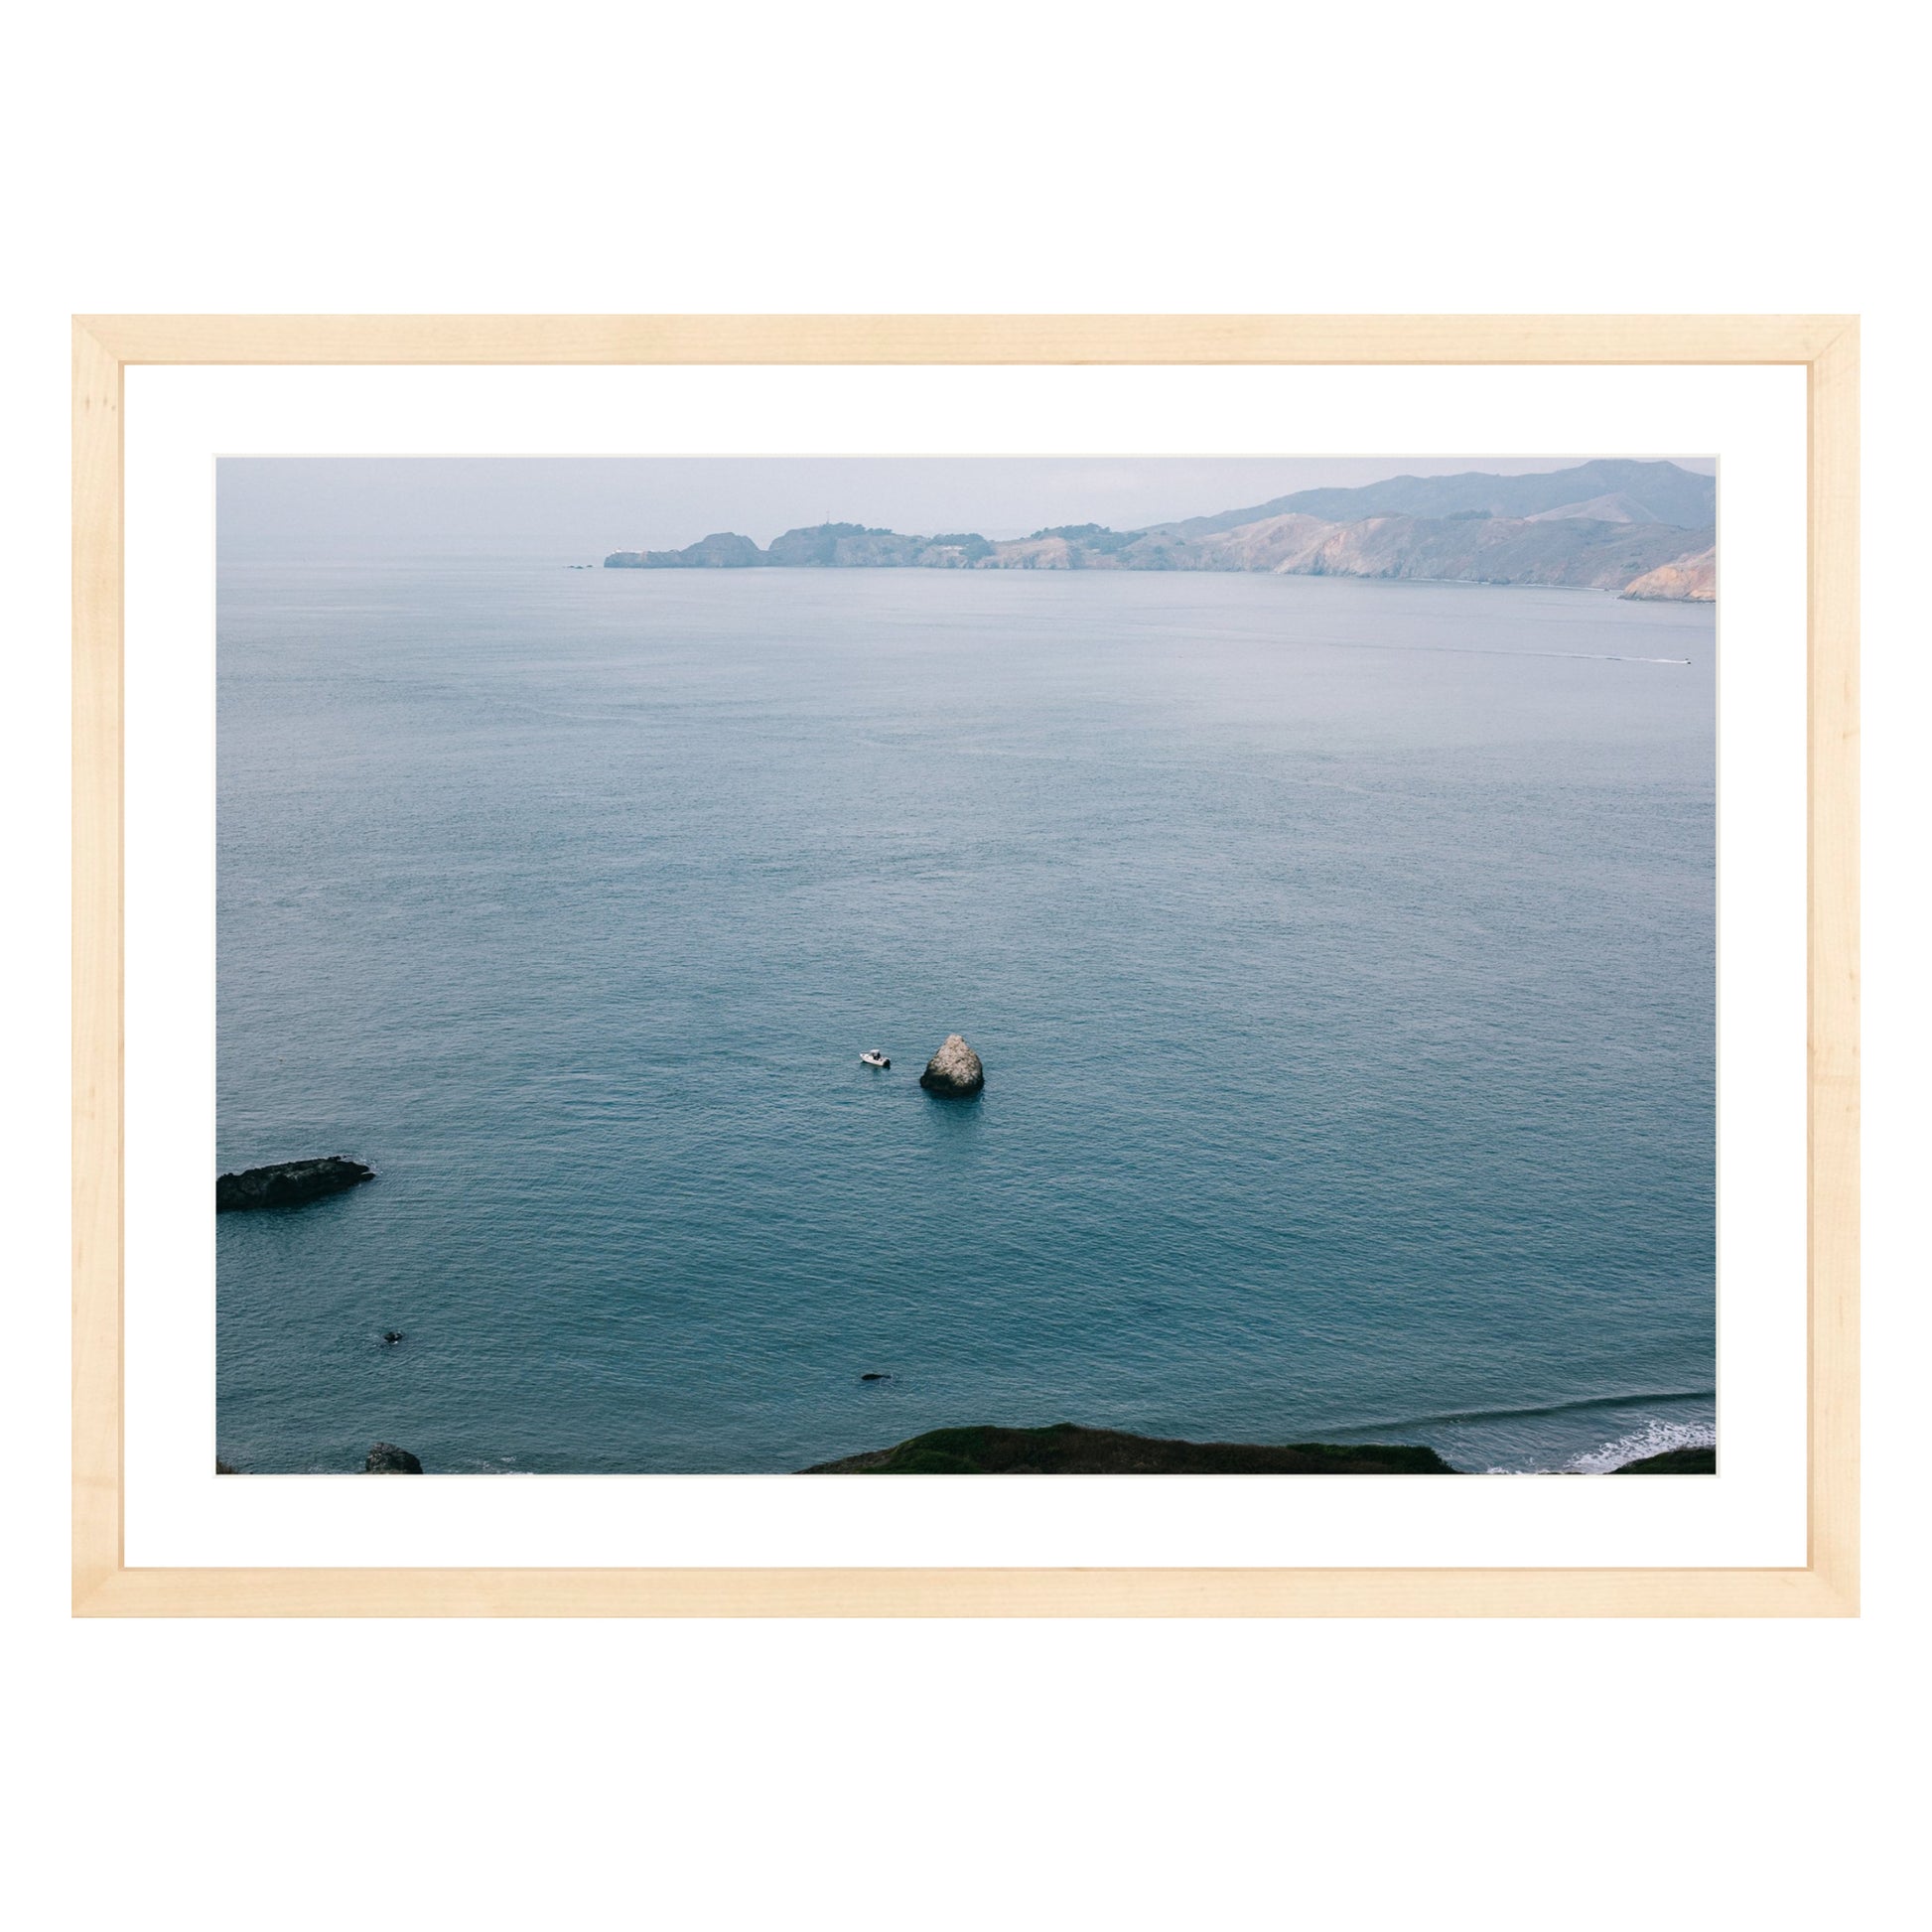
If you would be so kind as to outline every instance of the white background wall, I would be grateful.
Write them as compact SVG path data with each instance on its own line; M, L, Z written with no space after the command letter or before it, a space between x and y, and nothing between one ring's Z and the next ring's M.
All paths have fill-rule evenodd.
M1911 1204L1923 1191L1922 760L1925 331L1916 292L1921 69L1863 3L1802 20L1715 5L1130 9L1119 6L759 8L121 5L34 10L10 26L6 349L4 776L8 789L7 1099L6 1493L9 1820L23 1835L0 1885L30 1926L711 1925L1560 1926L1901 1924L1912 1764L1921 1756L1926 1268ZM1867 1615L1824 1624L800 1625L69 1623L66 1615L64 681L68 313L116 310L1862 310L1866 314L1868 853Z

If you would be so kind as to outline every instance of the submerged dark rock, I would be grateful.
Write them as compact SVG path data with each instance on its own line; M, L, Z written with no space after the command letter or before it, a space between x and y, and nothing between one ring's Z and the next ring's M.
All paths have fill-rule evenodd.
M215 1461L215 1474L232 1474L240 1472L234 1466L218 1457Z
M871 1383L892 1379L889 1373L882 1372L865 1372L860 1375L861 1382Z
M412 1453L393 1445L379 1443L371 1447L364 1464L364 1473L399 1473L420 1474L425 1473L420 1460Z
M279 1163L218 1175L215 1206L217 1212L295 1205L343 1190L375 1178L372 1169L339 1155L320 1159Z
M985 1081L983 1064L979 1056L958 1034L949 1035L929 1061L919 1080L922 1088L941 1097L970 1097L982 1091Z
M1658 1474L1716 1474L1716 1449L1714 1445L1675 1449L1623 1464L1609 1473L1616 1474L1635 1473Z
M1419 1474L1455 1473L1433 1449L1422 1446L1302 1444L1279 1446L1185 1442L1062 1424L1044 1428L1015 1429L986 1426L930 1431L887 1449L850 1456L811 1467L803 1473L1195 1473Z

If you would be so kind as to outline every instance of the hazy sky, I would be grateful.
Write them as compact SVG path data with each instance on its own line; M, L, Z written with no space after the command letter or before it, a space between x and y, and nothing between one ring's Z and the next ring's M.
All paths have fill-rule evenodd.
M299 549L309 542L372 541L385 547L450 541L581 550L587 558L620 548L678 548L714 531L736 530L763 544L785 529L827 520L853 521L912 533L974 530L991 537L1025 534L1041 525L1092 521L1122 529L1255 504L1298 489L1470 470L1514 475L1568 467L1583 457L1509 458L266 458L234 457L216 464L220 542L245 549ZM1710 473L1711 460L1675 458L1686 467Z

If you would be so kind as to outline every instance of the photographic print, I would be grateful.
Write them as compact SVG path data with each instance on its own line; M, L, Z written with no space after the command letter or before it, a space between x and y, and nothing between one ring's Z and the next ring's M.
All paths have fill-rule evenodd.
M1717 462L1694 454L1611 460L1584 454L1503 457L222 458L217 465L217 1467L236 1474L863 1473L1704 1474L1716 1469L1715 962Z

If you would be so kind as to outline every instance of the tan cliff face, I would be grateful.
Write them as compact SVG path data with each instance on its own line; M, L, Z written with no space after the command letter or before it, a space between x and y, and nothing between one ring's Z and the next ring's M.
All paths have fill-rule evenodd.
M1161 530L1142 534L1106 551L1058 538L997 542L974 568L1230 571L1407 581L1444 581L1600 589L1619 594L1685 558L1685 545L1705 534L1663 524L1584 518L1426 518L1384 514L1343 522L1290 511L1223 530L1188 536ZM1649 595L1699 595L1661 590Z
M1716 597L1716 546L1691 554L1642 575L1625 587L1621 594L1625 598L1649 601L1714 602Z
M1076 558L1072 546L1062 537L1047 537L1003 541L993 545L993 556L979 561L978 568L1039 569L1063 570L1082 566ZM1099 558L1083 567L1116 568L1113 558Z

